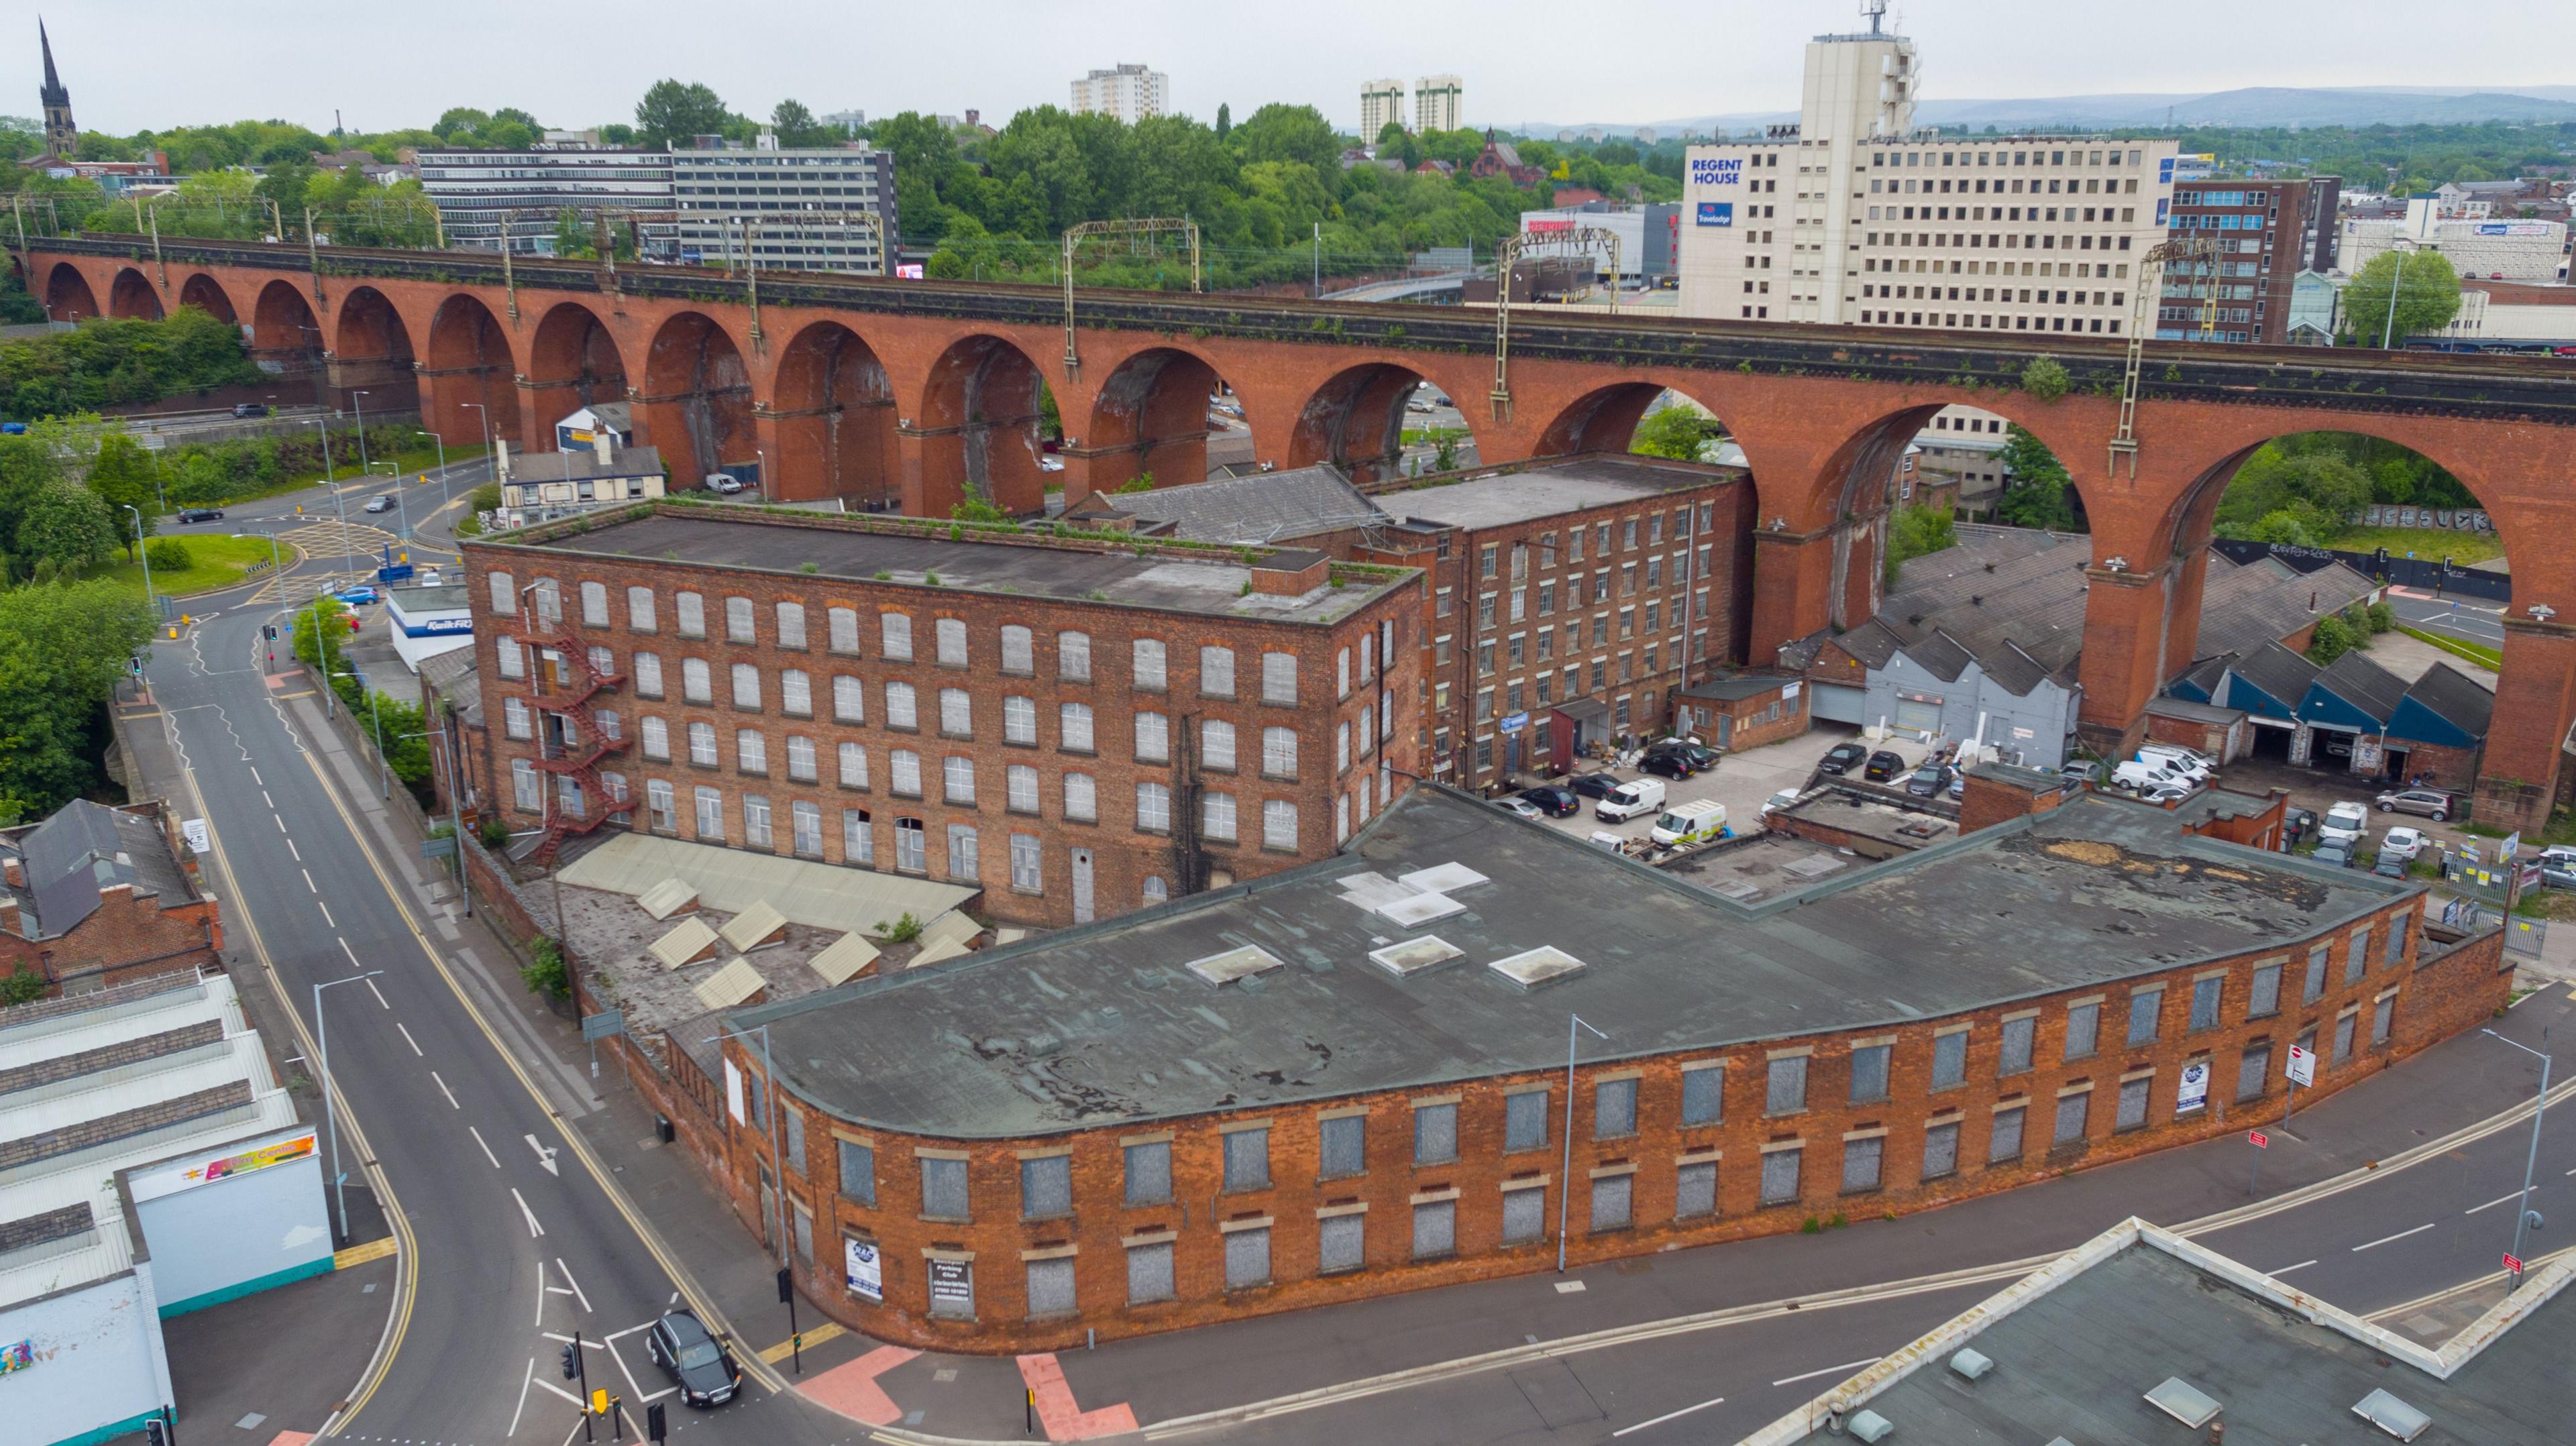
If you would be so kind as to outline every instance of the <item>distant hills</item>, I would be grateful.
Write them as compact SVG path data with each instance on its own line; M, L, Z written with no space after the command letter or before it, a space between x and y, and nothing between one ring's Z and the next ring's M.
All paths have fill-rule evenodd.
M2416 87L2299 88L2255 87L2200 94L2139 93L2023 99L1928 100L1917 104L1915 115L1920 124L2008 130L2146 128L2205 126L2248 128L2440 124L2576 122L2576 86L2548 85L2505 91ZM1689 130L1731 132L1798 119L1794 110L1695 116L1650 122L1661 133ZM1528 122L1527 133L1545 138L1566 127L1562 122ZM1635 130L1635 123L1600 124L1615 134Z

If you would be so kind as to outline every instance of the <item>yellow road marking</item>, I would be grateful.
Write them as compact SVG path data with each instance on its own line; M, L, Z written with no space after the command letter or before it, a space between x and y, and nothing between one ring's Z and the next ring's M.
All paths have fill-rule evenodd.
M334 1257L334 1270L343 1270L397 1254L397 1241L389 1236L337 1251Z
M828 1321L813 1329L803 1332L803 1345L809 1349L837 1338L846 1333L839 1324ZM766 1348L760 1352L761 1359L772 1364L788 1360L796 1353L796 1343L793 1339Z

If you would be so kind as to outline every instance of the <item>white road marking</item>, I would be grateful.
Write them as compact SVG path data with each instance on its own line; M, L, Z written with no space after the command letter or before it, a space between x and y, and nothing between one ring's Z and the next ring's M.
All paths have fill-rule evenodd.
M2275 1277L2314 1265L2319 1262L2314 1258L2293 1265L2282 1267L2269 1273Z
M512 1187L512 1193L520 1208L533 1238L542 1236L544 1231L531 1210L515 1187Z
M452 1109L461 1109L451 1090L445 1085L443 1080L436 1071L432 1070L433 1079L440 1087L443 1095L447 1097Z
M573 1344L574 1337L550 1331L540 1332L545 1338L564 1344ZM601 1339L585 1337L579 1342L585 1349L596 1350L607 1349Z
M1883 1357L1872 1357L1845 1364L1785 1378L1772 1383L1775 1387L1798 1383L1824 1376L1846 1373L1874 1364Z
M331 917L327 908L327 904L317 899L317 906L323 913L326 920L326 925L336 929L336 923Z
M381 1007L389 1010L389 1004L384 998L371 978L367 978L366 981L371 992L378 1001Z
M337 941L343 949L345 954L348 958L353 969L361 967L355 956L352 948L344 937L339 937Z
M474 1127L469 1124L469 1133L486 1155L488 1160L496 1170L500 1168L497 1159Z
M549 1174L559 1177L560 1172L554 1158L557 1151L541 1144L532 1132L522 1136L536 1154L541 1166L547 1170Z
M416 1057L424 1057L420 1048L408 1033L407 1029L398 1021L397 1028L404 1038L406 1042L413 1050Z
M2472 1215L2501 1204L2520 1199L2524 1192L2518 1190L2478 1206L2467 1209L2462 1213ZM2534 1186L2535 1190L2540 1187Z
M1613 1439L1655 1426L1714 1405L1723 1403L1725 1397L1718 1397L1612 1432Z
M283 823L282 818L273 813L272 818L279 828L282 835L287 834L288 831Z
M576 1293L569 1287L543 1286L544 1293L558 1295L571 1296Z
M295 860L300 863L300 854L291 838L288 838L288 842L291 854Z
M556 1257L555 1262L575 1296L581 1303L586 1312L592 1310L592 1306L565 1264L560 1257Z
M534 1382L537 1386L548 1390L579 1407L586 1404L578 1397L549 1381L539 1379ZM577 1423L575 1429L579 1429Z
M309 869L299 870L308 886L308 891L318 895L318 888L310 876Z
M515 1437L519 1422L523 1414L530 1385L534 1383L534 1357L528 1360L527 1370L523 1378L523 1385L507 1436Z
M2352 1247L2353 1252L2363 1251L2434 1228L2434 1222L2429 1222L2421 1226L2360 1245Z
M264 781L256 768L252 768L251 771L253 775L255 785L264 786Z
M267 792L263 788L263 800L265 805L271 807L274 812L275 806L273 800Z

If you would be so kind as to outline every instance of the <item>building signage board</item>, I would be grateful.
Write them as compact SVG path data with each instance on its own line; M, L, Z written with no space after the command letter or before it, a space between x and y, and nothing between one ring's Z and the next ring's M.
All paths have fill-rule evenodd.
M847 1288L852 1293L872 1301L882 1302L882 1263L878 1245L872 1241L845 1237L845 1272Z
M1734 186L1742 184L1743 158L1727 158L1701 157L1690 161L1690 180L1695 184L1711 186Z
M1509 715L1501 719L1498 725L1499 730L1503 732L1515 732L1527 727L1531 718L1528 712L1524 711Z
M2182 1069L2179 1079L2177 1105L2177 1114L2192 1112L2206 1107L2210 1068L2210 1062L2205 1059L2197 1059L2187 1063Z
M972 1261L934 1259L928 1262L928 1290L934 1313L941 1304L959 1304L971 1315L973 1302Z
M182 820L181 828L184 839L193 853L203 855L211 849L210 833L206 820L202 818Z
M2288 1051L2285 1070L2287 1076L2293 1083L2304 1086L2313 1086L2315 1058L2314 1052L2293 1044Z
M738 1124L746 1123L743 1075L731 1060L726 1060L723 1067L728 1109L733 1120Z
M215 1182L314 1157L317 1146L317 1134L308 1128L249 1145L228 1145L219 1153L195 1156L135 1171L129 1178L130 1193L137 1202L153 1200Z
M1705 227L1731 227L1733 219L1733 202L1702 201L1696 204L1696 224Z

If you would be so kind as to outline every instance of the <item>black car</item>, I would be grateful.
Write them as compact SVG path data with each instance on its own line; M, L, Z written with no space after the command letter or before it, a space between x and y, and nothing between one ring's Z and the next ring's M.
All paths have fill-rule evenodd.
M1608 798L1622 781L1606 771L1577 774L1570 779L1567 787L1578 796L1599 799Z
M2354 862L2354 854L2351 845L2346 843L2330 843L2319 846L2310 857L2316 862L2336 867L2351 867Z
M1880 782L1889 781L1906 768L1904 760L1894 752L1881 750L1869 756L1864 772L1865 781Z
M182 508L175 514L180 523L197 523L221 520L224 516L223 510L212 508Z
M1690 757L1678 751L1648 752L1639 765L1642 772L1676 780L1688 779L1698 771Z
M1839 776L1847 774L1852 768L1859 766L1867 759L1868 752L1862 745L1852 742L1842 742L1831 749L1818 764L1820 772L1830 775Z
M1687 759L1694 771L1705 772L1716 768L1722 756L1717 750L1698 743L1667 739L1650 745L1648 753L1667 752Z
M732 1399L739 1389L743 1375L726 1346L712 1337L693 1313L684 1310L664 1314L648 1331L648 1353L674 1382L685 1405L711 1407Z
M1906 790L1910 795L1927 798L1942 790L1948 783L1948 772L1942 765L1926 764L1913 771L1906 781Z
M2306 809L2292 808L2286 813L2284 821L2284 834L2288 841L2295 843L2313 835L2319 826L2319 818L2314 812Z
M270 416L270 408L263 404L246 402L235 404L231 409L231 415L236 418L257 418Z
M2382 852L2377 857L2371 872L2375 875L2391 878L2405 878L2408 871L2408 861L2393 852Z
M1550 786L1541 786L1522 790L1517 796L1551 817L1565 817L1575 815L1582 805L1578 795L1570 789Z

